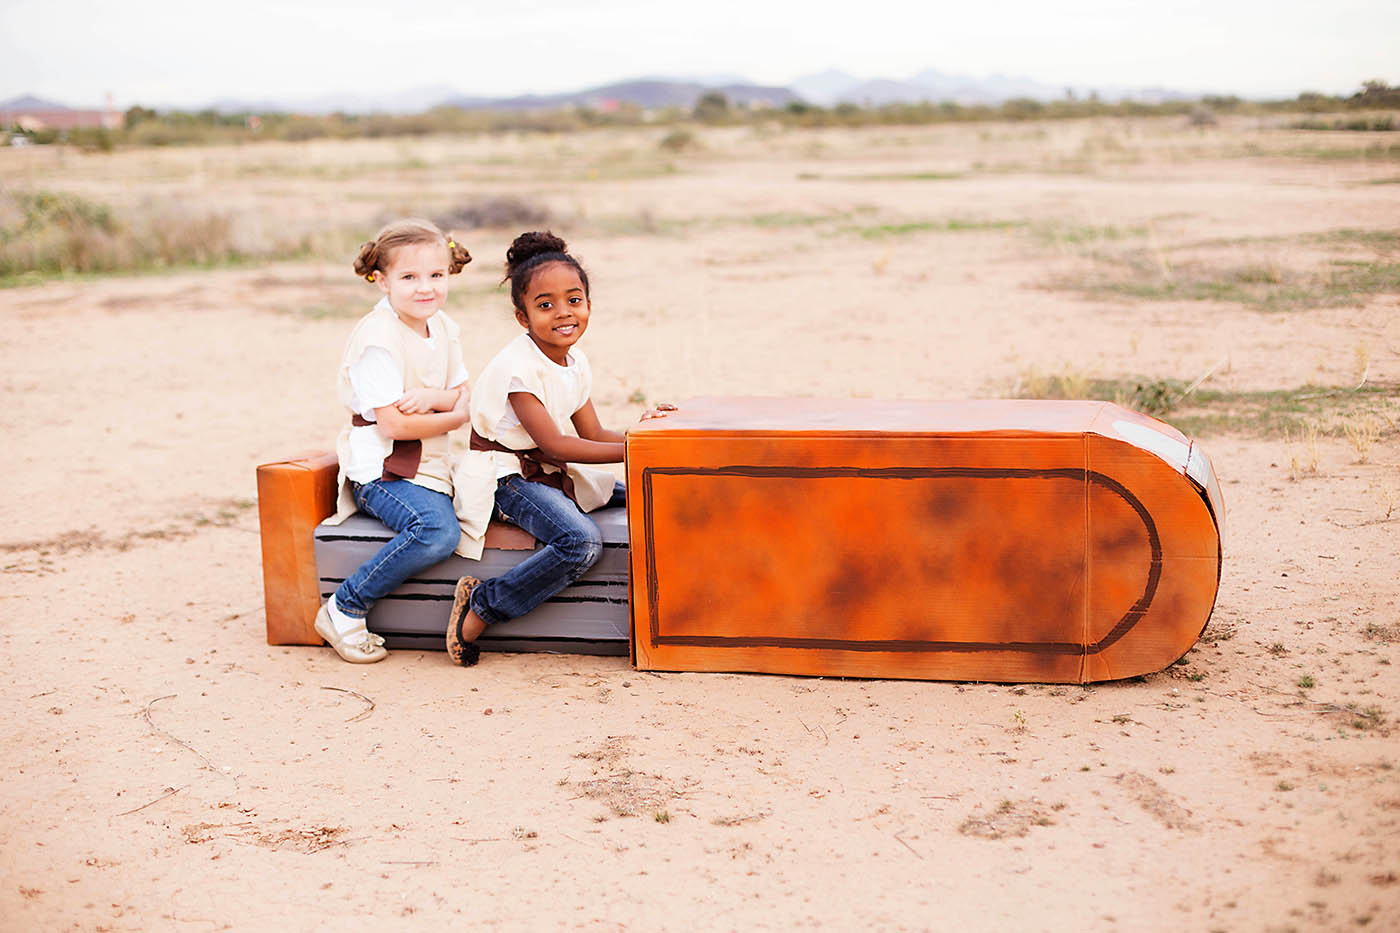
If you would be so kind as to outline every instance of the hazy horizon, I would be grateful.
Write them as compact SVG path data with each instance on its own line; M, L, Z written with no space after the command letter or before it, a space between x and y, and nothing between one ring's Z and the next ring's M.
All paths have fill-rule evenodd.
M1400 4L1341 0L1319 15L1317 5L1296 0L1188 0L1168 10L1139 0L1070 0L1058 6L996 0L970 5L869 0L856 14L814 10L790 0L764 4L717 0L704 8L629 0L602 0L586 9L557 0L521 0L508 7L444 16L452 7L415 7L384 16L381 6L360 0L312 0L287 7L264 0L249 0L236 8L191 9L172 0L136 0L121 6L87 4L83 10L32 0L11 0L0 12L0 100L30 94L75 107L126 106L197 107L228 99L305 101L335 96L378 99L436 86L467 96L496 97L569 92L642 77L740 76L756 84L787 86L805 76L835 68L860 79L905 79L926 69L983 79L997 75L1065 87L1115 89L1158 87L1189 94L1228 93L1250 98L1291 97L1303 91L1350 95L1366 80L1396 81L1400 58Z

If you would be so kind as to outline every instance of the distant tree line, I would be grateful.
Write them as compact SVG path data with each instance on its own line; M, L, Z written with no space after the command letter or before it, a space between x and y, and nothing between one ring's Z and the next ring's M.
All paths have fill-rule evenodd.
M563 133L608 126L781 124L796 127L861 127L989 121L1049 120L1123 116L1184 116L1197 124L1208 124L1216 115L1292 113L1313 114L1400 110L1400 89L1379 81L1367 81L1358 92L1346 97L1307 92L1287 100L1247 101L1233 95L1150 102L1072 96L1049 101L1021 98L985 105L948 102L895 103L875 105L841 103L828 107L796 101L778 109L737 104L718 91L704 93L692 108L675 107L647 109L626 102L604 109L582 106L550 110L502 111L444 106L415 114L307 114L163 110L134 106L126 111L124 128L27 132L11 126L8 133L34 143L65 143L103 152L119 146L197 145L272 140L291 141L506 132ZM1394 130L1396 122L1388 117L1301 121L1294 126L1306 129Z

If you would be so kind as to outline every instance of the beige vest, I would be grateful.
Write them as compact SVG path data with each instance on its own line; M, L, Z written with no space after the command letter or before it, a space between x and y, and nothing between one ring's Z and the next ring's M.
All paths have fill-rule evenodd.
M538 446L522 425L499 433L497 429L508 408L508 388L516 377L541 401L562 434L577 436L571 418L591 396L591 371L586 357L575 347L569 351L575 367L580 367L576 391L564 377L560 368L541 353L525 332L506 345L483 370L473 391L471 426L483 437L520 451ZM478 558L494 502L498 458L516 460L512 454L492 451L468 451L458 458L453 476L455 506L463 534L457 553ZM569 464L568 469L581 510L588 512L601 506L610 499L615 479L610 472L585 465Z
M431 346L400 320L385 298L356 324L349 337L339 370L337 392L341 403L350 409L354 395L349 376L350 366L371 346L382 347L388 351L404 375L404 391L419 388L445 389L451 374L461 362L459 327L440 311L427 320L430 334L435 339ZM449 496L453 495L452 474L457 454L465 445L465 439L456 437L460 432L422 439L422 455L417 474L409 481ZM334 525L358 510L343 467L348 460L350 426L347 421L337 440L337 452L341 465L337 511L330 521ZM373 431L379 440L384 458L393 450L393 441L380 435L376 424L362 430Z

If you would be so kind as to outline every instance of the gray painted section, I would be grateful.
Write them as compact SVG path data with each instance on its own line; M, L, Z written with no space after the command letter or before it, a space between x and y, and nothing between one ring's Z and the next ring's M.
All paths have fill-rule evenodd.
M589 513L602 531L605 553L587 575L526 616L488 628L478 641L483 651L539 651L586 654L628 655L631 620L628 601L629 550L625 508L610 508ZM455 584L464 574L484 579L497 576L529 557L533 551L487 549L479 562L454 556L410 579L371 609L367 626L385 638L388 647L444 650L444 637ZM338 526L321 525L316 528L314 548L323 599L391 538L394 533L376 519L359 512Z

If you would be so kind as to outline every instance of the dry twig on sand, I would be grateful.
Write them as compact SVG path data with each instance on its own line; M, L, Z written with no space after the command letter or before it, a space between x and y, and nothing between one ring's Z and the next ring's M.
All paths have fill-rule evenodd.
M903 839L899 833L892 834L892 837L922 861L924 857L907 842Z
M353 690L332 686L326 686L322 685L321 689L345 693L352 695L362 700L368 704L368 708L344 721L349 722L359 721L367 717L373 712L376 707L375 701Z
M132 809L116 814L116 816L123 816L140 811L174 795L189 785L185 785L177 788L168 788L163 794L147 803Z
M148 702L143 711L143 717L153 731L196 755L200 760L205 769L219 775L229 777L237 788L238 784L237 776L219 770L205 755L188 743L178 738L170 733L155 726L151 717L151 709L154 704L163 700L174 698L178 695L171 694L155 698Z

